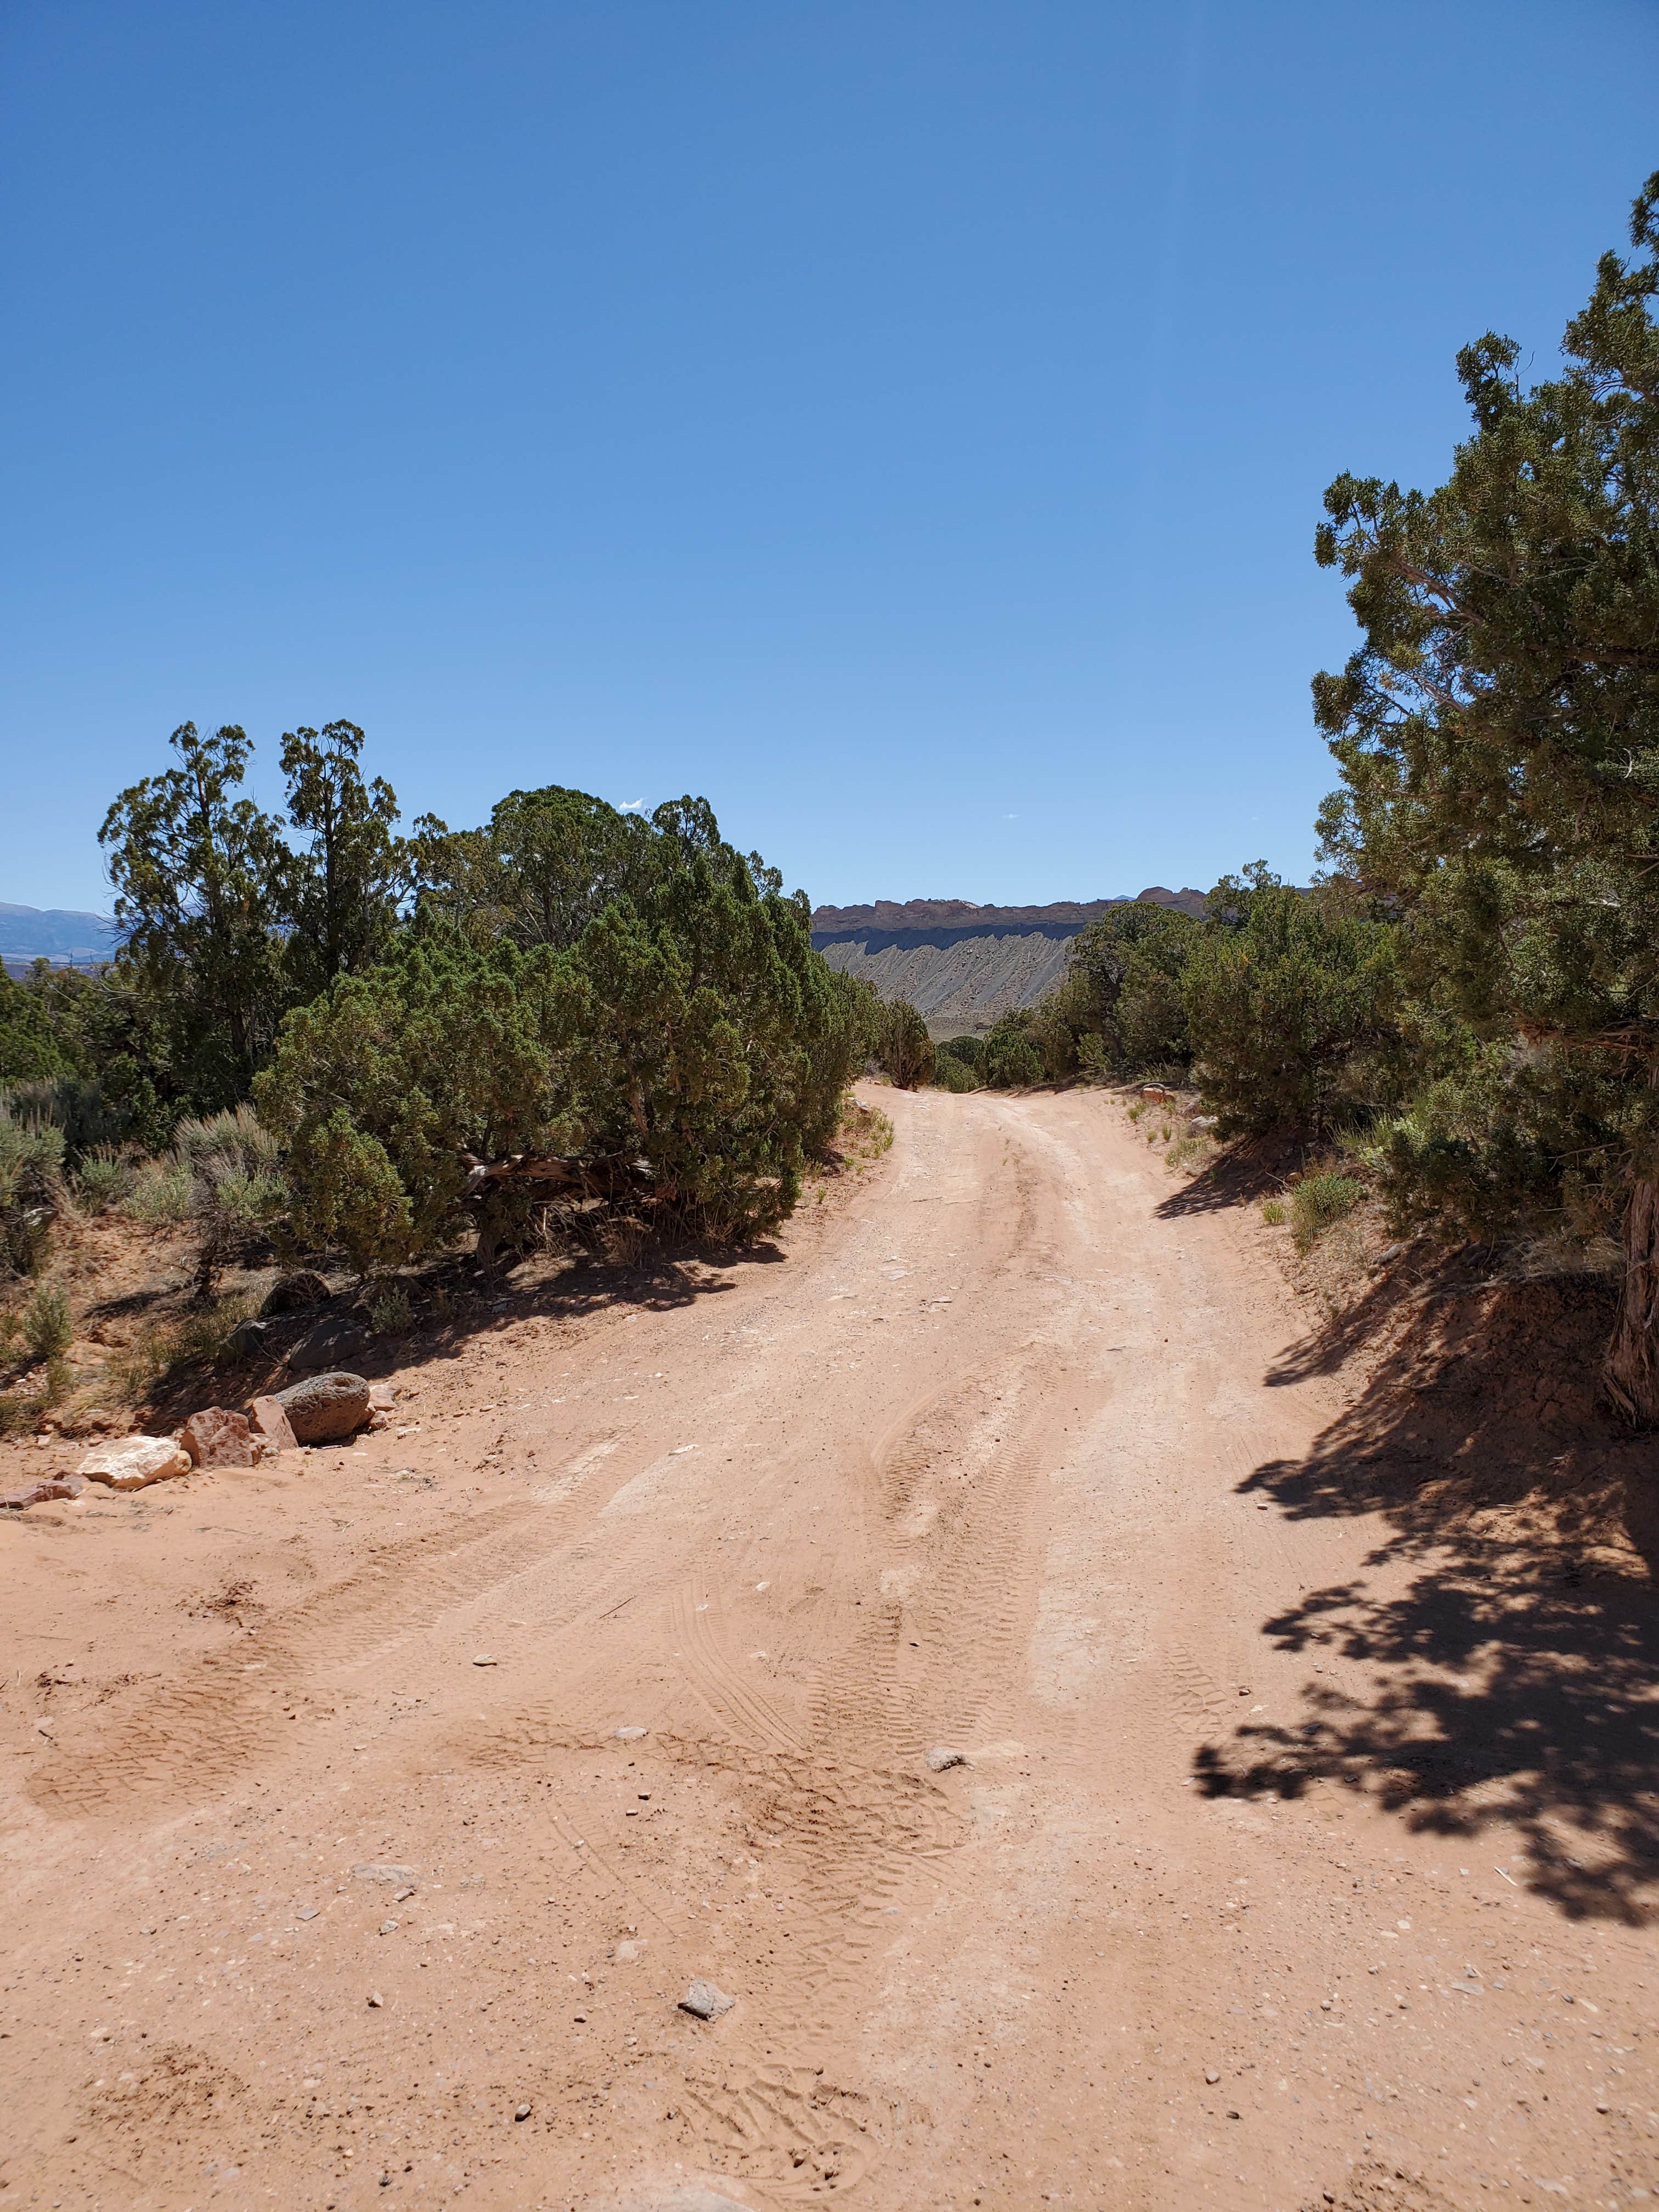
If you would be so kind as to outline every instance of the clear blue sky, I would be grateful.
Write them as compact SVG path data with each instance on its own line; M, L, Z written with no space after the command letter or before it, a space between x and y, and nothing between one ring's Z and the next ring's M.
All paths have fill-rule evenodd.
M728 830L823 901L942 895L1018 902L1198 884L1257 854L1301 878L1330 763L1310 725L1307 679L1352 641L1339 586L1310 557L1322 488L1343 467L1437 482L1462 422L1452 355L1490 325L1521 338L1541 374L1659 151L1659 8L1648 0L1115 5L1109 0L10 0L0 14L4 539L0 897L43 905L106 903L94 832L114 790L162 763L173 725L240 720L261 746L267 799L282 730L341 715L361 722L406 809L471 824L514 785L568 781L623 803L705 792Z

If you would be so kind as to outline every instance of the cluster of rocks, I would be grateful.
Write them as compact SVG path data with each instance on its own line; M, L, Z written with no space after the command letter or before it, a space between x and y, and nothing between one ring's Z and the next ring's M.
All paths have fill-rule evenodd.
M307 1445L343 1441L364 1427L383 1426L392 1413L393 1389L343 1370L309 1376L276 1394L255 1398L246 1413L211 1406L192 1413L175 1436L130 1436L100 1443L88 1452L73 1476L55 1474L0 1498L0 1508L21 1509L34 1504L78 1496L89 1480L116 1491L131 1492L202 1468L252 1468L278 1453Z
M245 1413L210 1406L192 1413L175 1436L126 1436L100 1443L87 1453L75 1474L53 1473L0 1496L0 1510L78 1497L90 1482L127 1492L203 1468L251 1468L276 1454L305 1446L343 1441L364 1428L385 1425L395 1397L390 1384L374 1384L342 1364L344 1358L368 1346L370 1333L359 1317L348 1314L325 1317L281 1356L289 1371L299 1378L287 1388L253 1398ZM289 1318L331 1303L331 1294L320 1275L304 1270L282 1278L265 1297L259 1318L240 1323L233 1340L239 1355L279 1349L270 1333Z

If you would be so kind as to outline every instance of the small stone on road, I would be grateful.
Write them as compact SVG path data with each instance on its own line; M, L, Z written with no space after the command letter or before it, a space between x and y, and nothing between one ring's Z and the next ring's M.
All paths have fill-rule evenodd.
M701 2019L712 2021L732 2008L735 2001L712 1984L700 1978L691 1982L686 1996L680 2002L680 2008Z

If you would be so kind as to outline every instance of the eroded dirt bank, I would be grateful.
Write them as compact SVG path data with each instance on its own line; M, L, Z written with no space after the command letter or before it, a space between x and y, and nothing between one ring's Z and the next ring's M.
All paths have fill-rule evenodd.
M711 1272L647 1309L525 1324L406 1376L407 1432L139 1495L35 1509L0 1530L5 1650L4 2205L757 2207L848 2199L871 2208L1617 2204L1658 2190L1652 1600L1630 1584L1486 1605L1480 1581L1343 1491L1336 1385L1293 1355L1304 1324L1239 1214L1171 1204L1170 1181L1105 1097L881 1096L898 1127L890 1159L833 1218L793 1231L787 1255ZM737 2000L711 2022L677 2008L697 1975Z

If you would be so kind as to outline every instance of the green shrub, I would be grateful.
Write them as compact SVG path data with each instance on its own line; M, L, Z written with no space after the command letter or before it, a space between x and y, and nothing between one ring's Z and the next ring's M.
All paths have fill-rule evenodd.
M196 1181L190 1161L181 1157L165 1157L143 1163L136 1171L131 1189L123 1208L134 1219L153 1225L176 1224L190 1218Z
M55 1078L73 1073L73 1064L39 994L0 970L0 1081L7 1084L49 1082Z
M380 1335L395 1335L407 1332L414 1324L414 1310L406 1291L400 1285L383 1285L368 1301L368 1312L372 1328Z
M137 1173L133 1161L109 1145L99 1145L83 1155L74 1171L73 1181L78 1198L92 1212L102 1212L123 1202L132 1194Z
M938 1055L923 1018L915 1006L903 999L884 1001L878 1016L874 1054L878 1065L897 1089L915 1089L933 1080Z
M1066 976L1036 1008L1036 1036L1049 1073L1058 1079L1077 1069L1094 1082L1104 1082L1141 1074L1184 1074L1192 1056L1182 988L1184 972L1201 935L1200 926L1182 911L1134 900L1113 908L1080 933L1069 949Z
M1286 1218L1286 1208L1284 1200L1275 1196L1261 1201L1261 1213L1263 1223L1269 1226L1283 1225Z
M1004 1016L984 1038L978 1069L987 1087L1007 1089L1029 1087L1043 1080L1047 1073L1044 1059L1031 1035L1032 1018L1029 1011L1018 1010Z
M1298 1250L1305 1252L1325 1230L1352 1211L1365 1196L1365 1186L1359 1181L1334 1169L1321 1170L1303 1177L1291 1192L1289 1211Z
M44 1262L54 1223L62 1204L64 1143L62 1131L49 1123L23 1118L14 1111L10 1097L0 1093L0 1273L34 1273Z
M25 1341L36 1358L49 1359L65 1352L73 1338L73 1324L68 1297L60 1285L42 1284L38 1285L21 1308L21 1332Z
M1182 987L1204 1098L1217 1114L1218 1135L1327 1133L1340 1122L1372 1115L1397 1100L1403 1075L1396 932L1393 926L1327 910L1322 901L1281 884L1259 865L1211 894L1215 925L1204 930L1186 969Z
M493 908L468 908L477 854L449 845L451 920L431 909L377 968L337 979L315 1003L290 1013L254 1094L261 1119L286 1150L295 1242L307 1249L338 1246L368 1275L441 1249L476 1222L483 1250L515 1233L524 1200L503 1195L475 1214L467 1203L468 1163L516 1152L552 1152L629 1182L659 1219L720 1238L744 1238L775 1226L795 1204L803 1161L834 1135L846 1084L862 1055L867 998L812 951L804 897L783 898L775 872L723 844L707 805L690 799L657 808L649 823L610 835L620 817L595 800L562 810L543 794L532 814L536 897L519 915L544 911L555 937L580 925L574 942L521 944L494 933ZM618 852L627 858L625 892L611 880Z
M971 1066L959 1057L948 1054L941 1049L936 1056L933 1081L935 1086L951 1092L963 1093L975 1091L981 1088L980 1079Z

